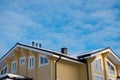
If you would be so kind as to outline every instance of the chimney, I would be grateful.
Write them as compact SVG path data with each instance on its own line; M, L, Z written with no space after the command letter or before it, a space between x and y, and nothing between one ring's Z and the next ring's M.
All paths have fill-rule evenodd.
M67 48L63 47L62 49L61 47L61 53L68 55L67 54Z
M32 42L32 46L34 46L35 42L33 40Z

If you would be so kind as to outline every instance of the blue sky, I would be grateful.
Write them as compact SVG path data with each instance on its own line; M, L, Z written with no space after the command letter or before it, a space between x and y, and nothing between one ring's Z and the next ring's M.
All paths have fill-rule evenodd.
M42 43L43 48L51 49L59 51L61 47L67 47L70 55L74 55L89 51L90 51L101 48L110 47L116 52L116 54L120 56L120 4L119 0L0 0L0 52L0 57L1 57L13 46L14 46L16 42L19 42L25 44L31 45L31 42L34 41L40 43Z

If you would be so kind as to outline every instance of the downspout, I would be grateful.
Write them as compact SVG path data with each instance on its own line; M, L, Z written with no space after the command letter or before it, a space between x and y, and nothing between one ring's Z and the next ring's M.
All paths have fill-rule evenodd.
M59 62L61 58L61 56L59 56L59 57L55 62L55 75L54 73L55 77L55 80L57 80L57 62Z
M87 60L85 60L86 66L87 70L86 68L87 72L87 80L89 80L89 70Z

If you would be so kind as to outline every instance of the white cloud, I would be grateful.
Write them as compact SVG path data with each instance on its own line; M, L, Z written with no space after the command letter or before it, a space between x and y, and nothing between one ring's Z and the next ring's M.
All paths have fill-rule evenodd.
M2 35L0 38L1 45L7 46L7 44L18 42L27 43L27 44L33 41L39 42L43 43L43 46L51 49L52 48L59 50L59 48L64 46L69 48L70 53L78 53L102 47L111 46L115 49L116 49L116 51L119 46L119 42L118 38L120 37L119 34L120 34L119 29L120 23L118 18L119 10L113 7L117 4L118 5L120 5L116 2L119 0L106 0L96 1L90 0L86 1L82 0L69 0L71 1L65 0L55 0L57 1L51 0L52 1L45 0L41 1L37 0L33 1L29 0L25 0L23 1L19 0L13 1L7 0L2 2L0 6L2 7L0 15L0 27L0 35ZM4 48L3 46L1 49ZM2 54L2 49L1 52Z

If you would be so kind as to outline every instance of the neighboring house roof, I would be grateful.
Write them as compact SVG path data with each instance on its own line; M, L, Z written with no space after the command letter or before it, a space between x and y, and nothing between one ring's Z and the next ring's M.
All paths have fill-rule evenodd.
M63 53L51 50L40 48L39 48L32 46L27 45L19 43L16 43L15 46L12 47L0 60L0 64L1 64L5 57L9 56L14 50L18 47L24 48L30 50L43 53L44 54L52 56L57 57L61 56L61 58L67 60L78 63L84 63L82 62L81 61L77 59L64 54Z
M108 48L105 48L97 50L92 51L87 53L83 53L83 54L78 56L78 59L83 60L93 57L94 57L99 54L102 54L106 52L110 52L110 54L108 56L109 59L113 62L118 65L120 65L120 59L110 47L106 47Z
M8 76L12 78L16 78L14 77L19 78L24 78L24 77L19 75L8 73L7 74L1 75L0 78Z
M31 80L33 79L22 76L14 74L8 73L0 76L0 80L9 79L11 80L12 79L25 80Z

